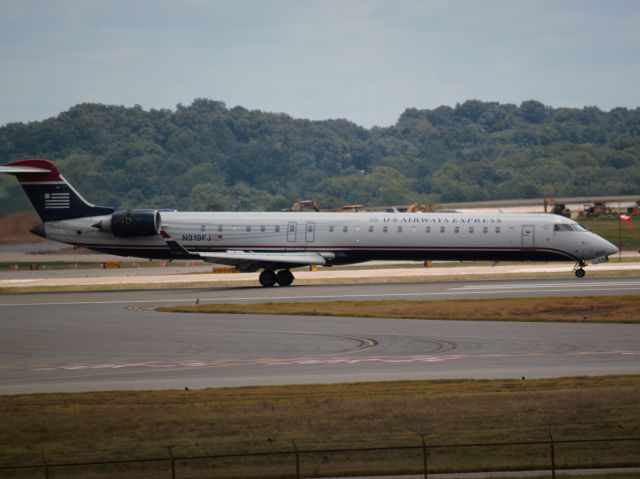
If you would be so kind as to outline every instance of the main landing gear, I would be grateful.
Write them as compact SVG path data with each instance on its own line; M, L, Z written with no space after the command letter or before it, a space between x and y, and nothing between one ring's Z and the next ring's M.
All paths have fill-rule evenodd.
M281 286L289 286L293 282L294 278L293 274L287 269L279 271L276 273L272 270L265 270L260 274L259 279L260 284L264 287L273 287L276 283Z
M584 269L583 268L585 267L585 263L583 260L579 260L574 267L574 272L577 278L583 278L586 274Z

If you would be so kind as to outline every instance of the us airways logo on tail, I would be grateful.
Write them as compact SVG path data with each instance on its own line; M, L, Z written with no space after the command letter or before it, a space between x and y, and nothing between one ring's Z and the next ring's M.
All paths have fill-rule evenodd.
M63 192L59 193L44 193L44 197L45 209L65 209L70 207L70 196L69 192Z
M61 221L78 218L111 215L116 209L109 207L96 206L86 201L63 177L53 163L46 160L33 158L14 162L0 166L0 172L15 175L44 223L51 221Z

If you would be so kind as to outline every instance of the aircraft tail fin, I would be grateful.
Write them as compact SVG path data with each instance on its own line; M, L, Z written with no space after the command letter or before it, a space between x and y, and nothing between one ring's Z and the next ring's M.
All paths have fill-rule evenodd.
M108 207L96 206L86 201L60 173L55 165L51 161L40 159L28 159L13 162L0 166L0 172L15 175L43 222L54 221L85 217L107 215L114 212L114 208Z

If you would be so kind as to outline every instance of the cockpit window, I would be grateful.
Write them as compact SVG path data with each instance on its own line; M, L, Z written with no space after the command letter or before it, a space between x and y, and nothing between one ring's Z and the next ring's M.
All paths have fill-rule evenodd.
M580 232L584 232L588 231L586 228L581 225L577 223L573 223L572 226L574 230Z
M573 231L573 228L568 224L555 224L554 227L554 231Z

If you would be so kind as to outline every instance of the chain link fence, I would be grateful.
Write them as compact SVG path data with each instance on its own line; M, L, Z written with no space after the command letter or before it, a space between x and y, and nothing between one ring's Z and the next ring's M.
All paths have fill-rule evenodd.
M94 478L123 477L139 479L164 477L174 479L225 478L304 478L367 475L418 474L427 479L431 474L440 473L525 471L536 471L555 479L557 471L576 469L633 468L640 473L640 437L557 440L549 433L548 440L463 444L430 444L423 435L414 445L333 449L302 449L292 440L290 450L228 454L186 455L175 454L173 446L167 446L168 452L165 456L116 460L78 462L50 462L44 455L34 464L0 466L0 478Z

